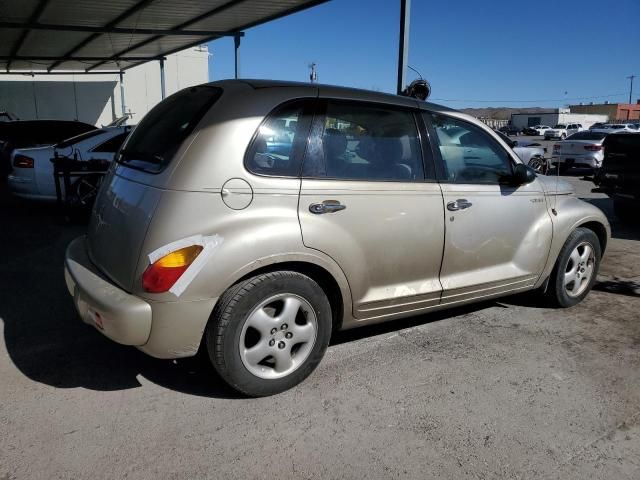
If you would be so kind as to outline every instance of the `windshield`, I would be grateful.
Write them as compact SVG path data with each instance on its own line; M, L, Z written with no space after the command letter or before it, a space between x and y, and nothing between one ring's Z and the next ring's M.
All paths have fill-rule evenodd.
M566 125L564 124L558 124L553 128L558 129L565 129L566 127Z
M152 173L160 172L165 166L169 164L183 142L191 133L203 116L220 96L223 89L205 85L185 89L167 98L152 109L142 120L129 137L119 155L117 161L127 166Z

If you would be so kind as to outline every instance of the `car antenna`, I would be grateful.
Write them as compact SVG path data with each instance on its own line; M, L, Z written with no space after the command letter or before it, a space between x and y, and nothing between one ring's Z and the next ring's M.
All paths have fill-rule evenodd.
M554 204L552 209L552 213L556 216L557 216L557 209L556 211L558 193L559 177L560 166L559 157L558 160L556 164L556 181L554 199Z

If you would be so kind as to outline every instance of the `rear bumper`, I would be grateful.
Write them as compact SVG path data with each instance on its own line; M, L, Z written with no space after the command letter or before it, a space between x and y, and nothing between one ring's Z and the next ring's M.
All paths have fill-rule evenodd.
M145 344L150 336L152 319L152 310L150 304L120 289L102 276L89 260L85 248L85 237L79 237L72 242L67 249L65 261L65 280L69 291L72 296L79 315L84 322L93 326L110 339L125 345L140 346Z
M570 164L574 166L580 166L594 168L599 168L601 165L601 160L594 156L574 155L557 155L553 156L551 160L552 164Z
M194 301L154 302L128 293L112 283L88 259L84 236L73 240L67 249L65 261L65 281L81 319L115 342L125 345L133 346L156 358L176 358L192 356L198 352L206 325L218 298L213 298Z

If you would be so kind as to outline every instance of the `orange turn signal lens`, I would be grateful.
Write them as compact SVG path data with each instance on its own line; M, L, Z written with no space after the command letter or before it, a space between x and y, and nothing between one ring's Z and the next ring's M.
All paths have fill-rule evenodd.
M144 290L151 293L160 293L168 291L193 262L204 248L199 245L194 245L177 250L162 257L148 267L143 274L142 280Z

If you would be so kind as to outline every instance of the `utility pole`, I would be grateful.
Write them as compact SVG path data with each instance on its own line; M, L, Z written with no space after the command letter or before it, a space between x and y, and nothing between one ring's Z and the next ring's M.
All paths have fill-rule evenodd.
M636 75L631 75L625 78L631 79L630 80L630 87L629 100L629 104L632 104L633 86L633 82Z
M310 74L309 79L310 77L310 83L316 83L317 81L317 73L316 68L317 66L315 62L314 62L309 65L310 70Z
M410 18L411 0L400 0L400 23L399 36L398 59L397 88L396 94L400 95L406 86L406 69L408 61L409 39Z

